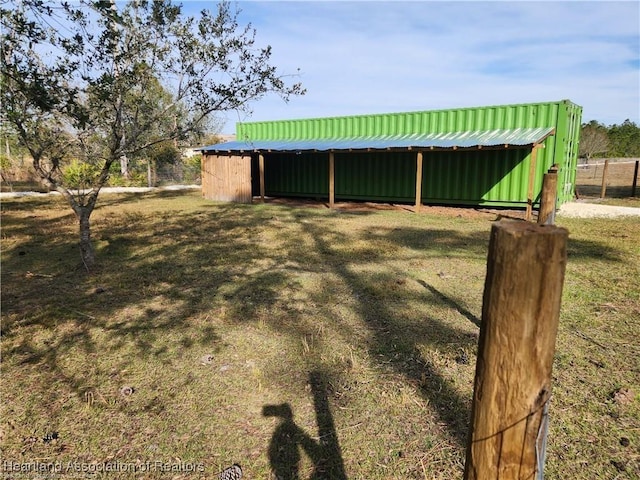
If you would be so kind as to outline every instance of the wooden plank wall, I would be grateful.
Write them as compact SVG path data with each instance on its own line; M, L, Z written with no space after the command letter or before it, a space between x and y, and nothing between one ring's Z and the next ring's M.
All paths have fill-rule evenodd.
M250 155L236 156L204 155L202 162L202 189L203 197L210 200L250 204L252 202L251 179L251 159Z

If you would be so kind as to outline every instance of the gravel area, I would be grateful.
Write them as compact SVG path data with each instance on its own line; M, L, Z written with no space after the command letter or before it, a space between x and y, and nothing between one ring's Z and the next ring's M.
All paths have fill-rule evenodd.
M198 189L202 187L198 185L172 185L174 186L156 187L103 187L100 191L100 193L141 193L155 191L168 191L175 190ZM0 192L0 198L13 198L33 196L54 195L59 195L59 193L55 191L45 193L30 191L24 192Z
M609 218L627 216L640 216L640 208L604 205L582 202L572 202L563 204L557 212L557 216L563 217L582 218L594 218L598 217L603 218Z

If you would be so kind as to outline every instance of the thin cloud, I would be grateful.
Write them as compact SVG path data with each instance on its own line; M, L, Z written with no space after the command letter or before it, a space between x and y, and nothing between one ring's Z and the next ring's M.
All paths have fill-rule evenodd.
M268 97L256 103L250 116L229 115L225 131L233 131L235 120L252 121L461 107L491 104L553 101L568 98L584 107L583 120L595 119L607 123L619 123L628 118L640 124L640 5L636 2L240 2L241 20L255 25L259 45L270 44L273 48L273 62L283 73L295 73L299 67L308 94L286 103L276 97ZM194 14L203 4L189 1L184 8Z

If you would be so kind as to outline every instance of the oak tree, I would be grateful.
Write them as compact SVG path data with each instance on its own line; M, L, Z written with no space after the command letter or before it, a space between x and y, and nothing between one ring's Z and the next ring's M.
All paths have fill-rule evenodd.
M609 148L609 141L606 127L594 120L590 122L582 125L580 138L579 153L581 157L585 158L587 164L595 154L605 154Z
M184 137L200 130L206 121L217 112L249 109L252 102L272 92L285 99L305 93L303 87L271 64L271 48L256 46L256 30L250 25L241 25L238 10L228 2L219 3L215 12L204 10L196 17L184 15L181 7L166 0L137 0L120 5L111 0L79 1L17 0L10 9L2 7L2 65L1 69L2 121L11 124L31 157L34 169L42 183L65 197L79 221L81 258L88 270L95 264L95 255L91 241L90 218L102 187L107 183L112 167L159 143ZM67 165L75 165L81 174L64 175ZM171 93L158 102L158 86Z

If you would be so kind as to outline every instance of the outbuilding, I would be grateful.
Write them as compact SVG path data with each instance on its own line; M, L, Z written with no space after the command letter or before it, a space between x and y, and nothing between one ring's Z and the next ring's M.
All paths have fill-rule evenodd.
M324 199L332 206L339 200L370 201L423 204L525 208L528 214L539 204L544 174L552 167L558 168L557 206L573 199L582 108L567 100L553 102L429 111L245 123L237 123L236 141L202 147L202 191L205 198L218 201L251 203L254 197L300 197Z

